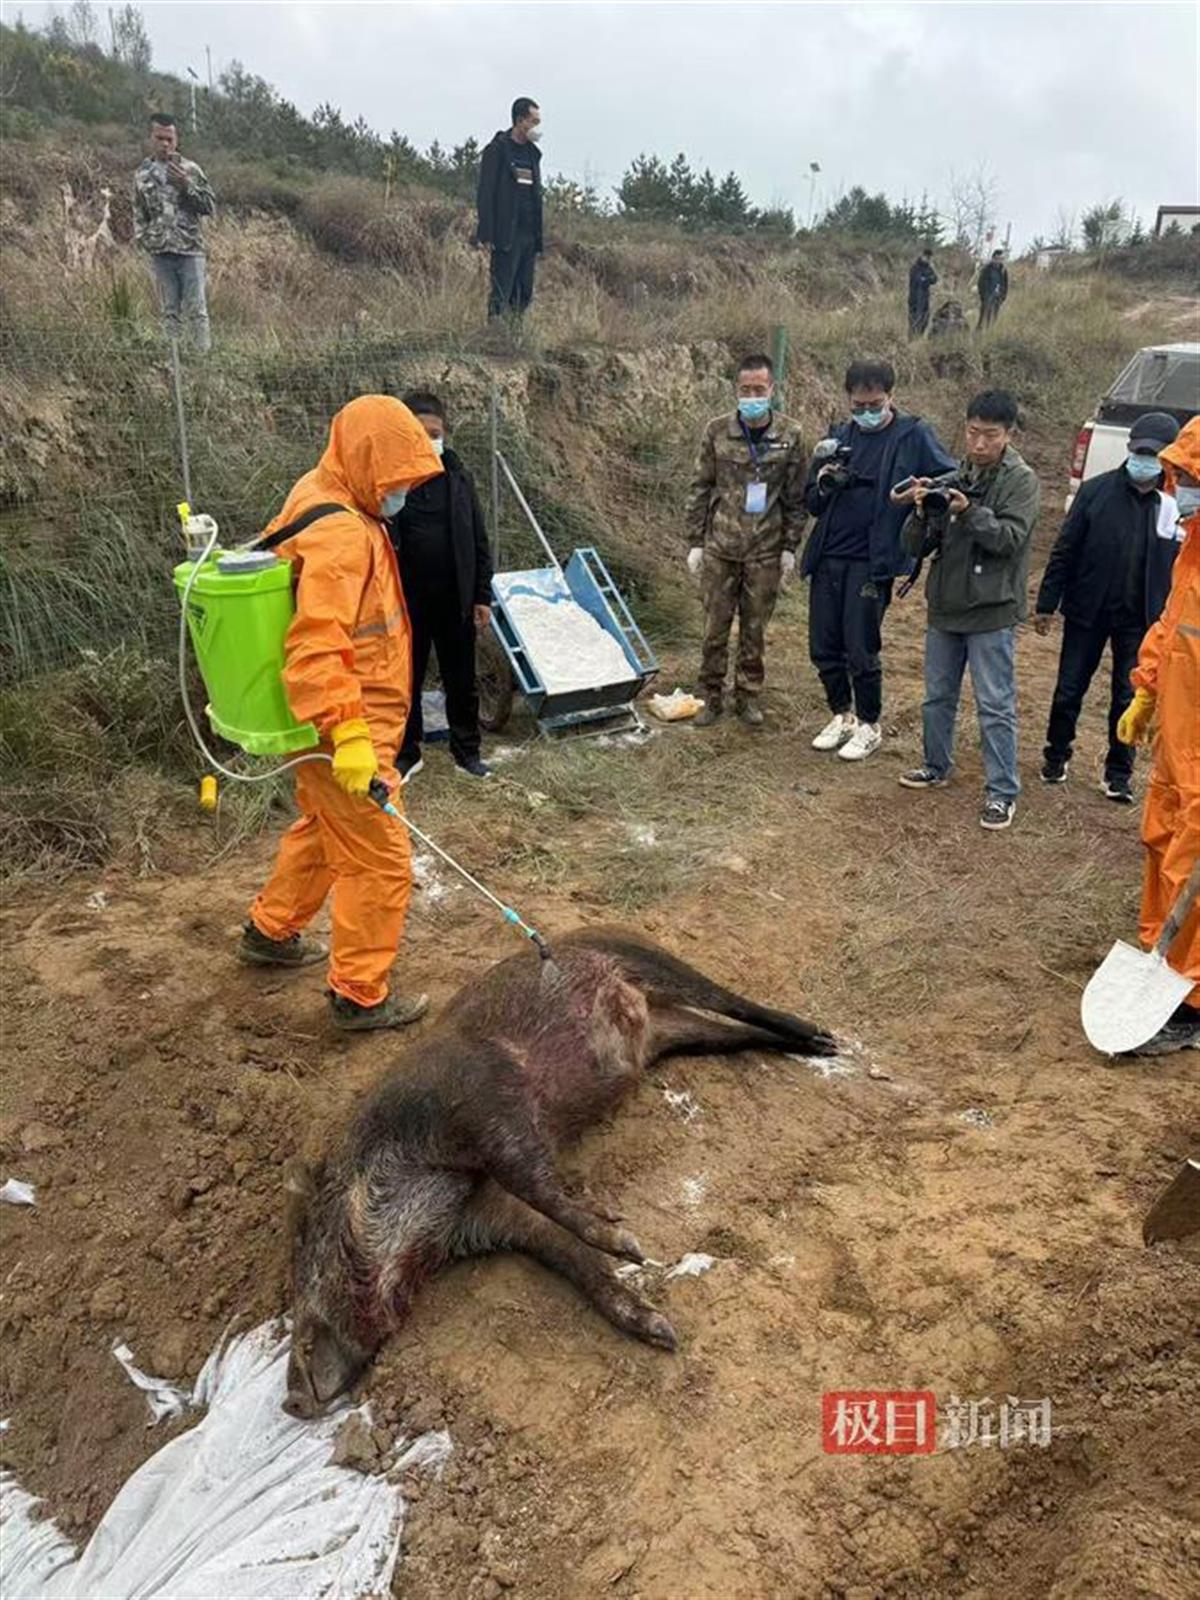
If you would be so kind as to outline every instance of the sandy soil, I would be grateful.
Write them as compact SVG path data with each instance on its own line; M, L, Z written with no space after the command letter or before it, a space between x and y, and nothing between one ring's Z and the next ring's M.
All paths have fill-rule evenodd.
M379 1415L401 1429L447 1419L457 1450L448 1472L413 1503L395 1593L407 1596L708 1600L867 1596L1164 1597L1196 1593L1199 1244L1142 1248L1141 1215L1185 1154L1199 1146L1198 1056L1113 1066L1093 1057L1078 1030L1079 988L1114 936L1131 931L1140 871L1136 816L1097 794L1101 705L1092 705L1069 788L1047 792L1035 778L1054 644L1022 637L1024 801L1010 833L987 837L976 824L980 775L971 708L964 706L962 773L948 790L913 797L894 781L918 753L920 610L914 600L889 619L888 741L877 758L855 769L806 748L819 715L794 600L774 625L772 727L758 737L726 725L709 735L715 827L630 921L749 993L819 1018L849 1041L838 1073L760 1056L670 1063L568 1159L571 1169L613 1196L657 1259L705 1250L717 1264L699 1279L646 1279L683 1338L674 1357L623 1340L559 1281L523 1259L497 1258L452 1269L428 1288L366 1385ZM3 1458L75 1536L87 1534L128 1472L164 1440L108 1352L119 1334L149 1371L191 1376L233 1313L257 1321L282 1305L280 1165L319 1139L388 1062L393 1042L337 1039L325 1019L319 971L280 979L236 967L229 947L272 848L268 838L210 865L201 822L170 869L139 877L119 869L11 898L5 910L3 1171L37 1183L37 1209L0 1215ZM590 805L514 814L506 831L470 823L470 799L439 815L453 785L431 758L412 807L550 931L612 916L612 860L631 846L627 806L619 824ZM822 1452L821 1394L858 1388L1052 1400L1052 1444L944 1448L924 1457L838 1457ZM484 961L509 953L511 936L464 894L426 892L415 903L404 970L442 1001ZM653 760L694 774L697 731L661 733ZM755 794L719 778L754 740ZM632 770L651 753L616 747L610 761ZM655 836L671 830L668 783Z

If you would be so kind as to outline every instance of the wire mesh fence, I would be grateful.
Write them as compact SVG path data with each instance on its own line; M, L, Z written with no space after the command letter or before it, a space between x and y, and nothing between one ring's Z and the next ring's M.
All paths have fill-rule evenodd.
M481 356L454 339L280 336L227 343L201 358L183 342L177 370L165 339L146 328L118 331L66 323L0 327L0 350L6 382L0 462L0 675L10 684L79 660L80 652L134 643L157 653L169 647L179 618L170 569L183 554L176 508L190 486L192 506L216 517L226 544L248 541L275 515L292 483L320 459L334 412L357 395L432 388L449 406L452 443L475 477L500 566L545 565L546 556L492 454L497 446L532 504L548 540L564 558L576 545L597 544L630 600L651 605L655 565L677 532L690 445L645 423L613 447L613 463L578 455L587 419L574 419L575 455L552 430L531 425L530 412L555 417L554 377L534 362Z

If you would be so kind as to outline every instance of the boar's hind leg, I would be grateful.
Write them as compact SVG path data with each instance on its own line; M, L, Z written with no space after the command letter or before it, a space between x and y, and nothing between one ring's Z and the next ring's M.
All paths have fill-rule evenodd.
M674 1351L678 1341L668 1319L617 1279L608 1257L494 1183L485 1183L469 1205L454 1249L457 1254L476 1254L505 1249L524 1253L571 1280L609 1323L643 1341Z
M837 1045L833 1037L817 1025L786 1012L765 1007L722 986L659 947L616 935L588 935L588 943L607 951L618 959L628 978L645 992L652 1006L688 1007L717 1014L764 1031L772 1039L748 1039L742 1044L693 1044L690 1049L737 1049L755 1045L813 1055L836 1055Z
M672 1055L730 1054L745 1050L783 1050L800 1048L795 1042L783 1039L779 1033L756 1025L703 1014L683 1006L656 1006L651 1007L651 1031L647 1054L652 1061Z
M634 1235L610 1223L569 1196L554 1166L551 1152L533 1124L511 1110L500 1124L488 1119L473 1131L478 1165L504 1189L585 1242L606 1253L642 1262L644 1255Z

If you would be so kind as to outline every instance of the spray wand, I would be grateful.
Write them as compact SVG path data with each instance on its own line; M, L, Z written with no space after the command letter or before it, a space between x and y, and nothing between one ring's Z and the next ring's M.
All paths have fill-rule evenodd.
M369 796L386 814L402 823L413 835L457 872L466 882L498 909L506 922L513 926L534 944L543 962L552 962L553 956L548 943L541 934L522 919L516 910L505 904L416 826L391 802L387 786L383 780L377 777L370 782Z

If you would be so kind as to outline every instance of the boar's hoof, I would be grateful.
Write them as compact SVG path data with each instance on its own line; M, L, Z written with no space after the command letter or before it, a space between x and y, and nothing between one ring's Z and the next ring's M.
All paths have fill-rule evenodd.
M614 1229L612 1236L612 1248L611 1253L619 1255L638 1263L643 1263L646 1259L643 1251L635 1236L626 1229Z
M670 1351L676 1351L678 1344L677 1336L669 1320L659 1312L649 1312L643 1319L643 1323L638 1335L646 1342Z

